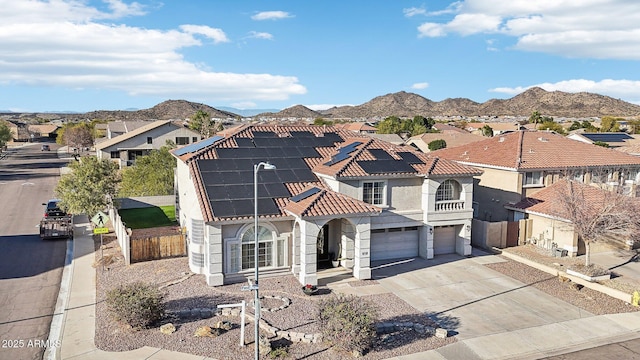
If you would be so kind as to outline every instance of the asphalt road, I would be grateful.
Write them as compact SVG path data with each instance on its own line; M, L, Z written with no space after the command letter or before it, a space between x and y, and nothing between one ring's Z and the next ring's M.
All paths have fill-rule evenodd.
M0 359L41 359L45 350L51 321L59 290L66 249L66 240L44 241L40 239L38 225L44 211L42 203L55 196L53 190L59 179L60 169L67 161L58 159L56 152L57 146L50 142L51 152L41 151L38 142L15 149L11 149L0 157Z

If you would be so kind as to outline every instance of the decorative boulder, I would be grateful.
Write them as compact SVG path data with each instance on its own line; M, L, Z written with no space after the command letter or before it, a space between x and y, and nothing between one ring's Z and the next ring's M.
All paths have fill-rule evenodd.
M160 328L160 332L164 334L171 334L175 332L176 330L175 326L171 323L169 323L162 325Z

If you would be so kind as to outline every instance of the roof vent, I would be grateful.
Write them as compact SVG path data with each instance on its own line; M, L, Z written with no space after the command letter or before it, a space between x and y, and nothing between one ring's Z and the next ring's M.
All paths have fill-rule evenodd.
M488 146L485 146L484 148L485 152L488 148Z
M533 149L529 149L529 153L534 153L534 150Z
M499 142L504 142L504 137L500 137L499 140Z
M466 151L461 155L463 156L467 156L468 154L468 152Z
M538 140L542 142L548 142L548 139L547 139L543 137L539 137Z

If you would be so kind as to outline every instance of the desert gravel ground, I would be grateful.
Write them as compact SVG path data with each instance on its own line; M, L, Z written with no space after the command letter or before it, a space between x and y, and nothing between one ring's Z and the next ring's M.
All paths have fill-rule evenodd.
M240 291L241 283L215 287L207 286L203 276L189 276L188 258L177 258L137 263L126 267L117 252L116 242L105 236L103 251L105 270L102 270L101 251L96 251L97 289L96 324L95 342L97 347L106 351L125 351L147 346L204 356L222 360L248 359L254 356L254 322L248 322L245 327L247 346L240 348L240 318L217 316L206 319L167 319L153 328L135 331L112 320L104 300L107 291L119 285L141 280L165 286L167 311L191 308L213 308L218 304L238 303L242 300L249 302L253 299L253 293ZM317 295L304 296L297 281L293 276L260 279L260 295L286 296L291 299L291 305L283 310L274 312L262 312L262 318L282 330L309 333L319 332L315 317L318 301L332 294L329 289L321 287ZM444 339L422 336L411 330L380 336L372 350L364 355L362 359L381 359L438 348L456 341L455 336ZM431 326L437 325L433 321L410 306L393 294L382 294L362 297L376 306L381 321L416 322ZM286 340L271 338L274 347L287 346L288 359L309 359L316 360L349 358L349 354L339 353L326 344L315 344L291 343ZM235 326L232 330L217 337L194 337L194 333L199 326L212 326L219 321L229 321ZM178 330L171 335L161 334L158 326L171 321ZM262 307L279 307L282 301L266 297L262 303ZM354 281L351 285L355 287L370 285L376 281ZM247 310L253 314L252 307Z
M241 283L215 287L207 286L203 277L198 275L189 276L188 258L177 258L137 263L127 267L118 253L117 244L111 237L105 237L103 251L96 251L97 288L96 325L95 343L101 350L118 352L149 346L225 360L246 359L253 357L253 323L248 321L245 334L248 346L239 347L240 329L240 318L217 316L206 319L185 319L167 318L153 328L134 331L112 320L104 300L106 291L119 285L141 280L154 283L165 290L167 311L194 308L213 308L218 304L238 303L243 299L249 303L253 298L253 293L240 291ZM587 288L577 289L569 283L523 264L507 259L507 262L491 264L487 266L579 307L594 314L601 314L638 311L638 309L623 302ZM262 318L282 330L309 333L319 332L315 317L320 299L331 295L330 289L321 287L317 295L309 296L302 294L299 283L293 276L260 279L261 295L285 296L291 299L291 305L283 310L274 312L262 312ZM405 331L379 337L372 350L364 355L362 359L382 359L424 351L441 347L456 341L455 336L444 339L420 336L413 331ZM378 308L381 321L416 322L431 326L437 324L393 294L363 296ZM310 359L317 360L350 358L349 354L339 353L326 344L291 343L283 339L270 338L274 347L283 346L287 348L287 359ZM235 328L215 338L193 336L199 326L212 326L221 320L231 322ZM170 335L161 334L158 326L171 321L178 330ZM282 301L266 297L262 303L262 307L279 307ZM366 286L377 282L370 280L349 283L352 287ZM102 252L104 259L99 261Z

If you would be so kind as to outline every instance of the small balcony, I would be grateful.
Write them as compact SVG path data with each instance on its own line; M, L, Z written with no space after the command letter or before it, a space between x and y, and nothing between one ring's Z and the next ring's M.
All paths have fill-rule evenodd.
M465 210L465 204L464 200L447 200L445 201L437 201L435 204L435 211L438 212L449 212Z

